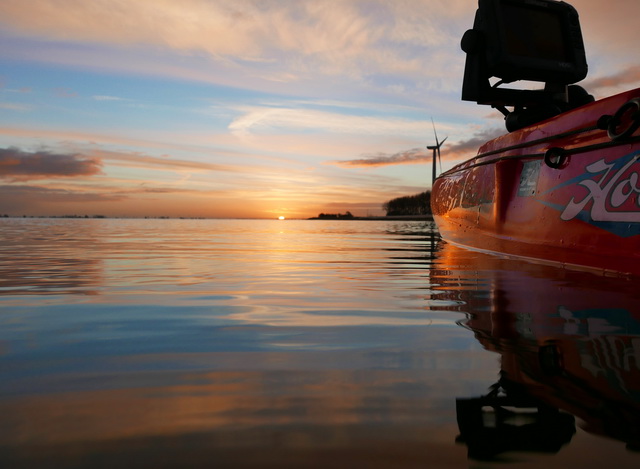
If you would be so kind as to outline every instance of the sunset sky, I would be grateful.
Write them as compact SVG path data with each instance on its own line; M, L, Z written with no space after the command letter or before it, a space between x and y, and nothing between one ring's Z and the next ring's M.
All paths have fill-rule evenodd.
M444 169L474 154L479 142L504 131L500 113L459 99L465 57L458 44L463 33L473 25L476 0L0 0L0 214L217 217L304 218L323 212L351 212L359 216L383 214L381 204L394 197L418 193L430 187L430 152L424 147L434 144L432 117L440 138L449 137L443 148ZM598 99L640 85L640 65L637 41L639 0L572 0L580 14L590 72L583 86Z

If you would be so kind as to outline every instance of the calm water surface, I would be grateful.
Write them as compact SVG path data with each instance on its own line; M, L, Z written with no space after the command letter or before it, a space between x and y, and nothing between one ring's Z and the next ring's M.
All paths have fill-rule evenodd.
M439 240L432 224L423 222L194 220L103 220L1 219L0 232L0 468L168 467L406 467L437 468L640 467L640 302L636 282L493 257L458 249Z

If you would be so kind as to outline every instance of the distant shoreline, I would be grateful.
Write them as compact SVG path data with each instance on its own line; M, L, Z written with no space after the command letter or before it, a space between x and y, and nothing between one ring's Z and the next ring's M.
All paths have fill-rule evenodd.
M275 220L272 218L219 218L197 217L173 217L165 216L151 217L147 216L143 217L105 216L101 215L87 216L65 215L67 216L45 215L0 215L0 219L71 219L78 220L117 219L134 220L138 219L161 220ZM308 220L341 221L433 221L433 215L410 215L406 216L368 216L362 217L358 216L333 218L329 217L293 218L288 218L282 221L291 220Z
M408 215L406 216L376 216L360 217L356 216L350 217L331 218L327 217L316 217L308 218L308 220L323 220L350 221L354 220L358 221L433 221L433 215Z

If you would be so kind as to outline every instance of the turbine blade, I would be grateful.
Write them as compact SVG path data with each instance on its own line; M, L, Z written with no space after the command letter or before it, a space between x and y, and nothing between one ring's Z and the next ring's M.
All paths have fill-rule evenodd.
M436 130L435 125L433 119L434 118L431 118L432 122L433 130L434 130L434 134L436 142L436 146L439 146L439 144Z
M440 165L440 172L442 172L441 156L440 152L440 148L442 145L447 140L448 136L441 141L437 147L438 156L438 160Z

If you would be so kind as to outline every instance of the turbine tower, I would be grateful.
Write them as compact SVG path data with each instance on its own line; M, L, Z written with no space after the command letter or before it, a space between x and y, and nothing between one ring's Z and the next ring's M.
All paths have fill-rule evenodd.
M436 157L441 164L440 148L446 140L448 136L444 138L440 143L438 140L437 134L436 132L435 125L432 118L432 122L436 143L436 145L431 146L427 146L427 150L428 149L433 151L432 164L432 188L436 177Z

